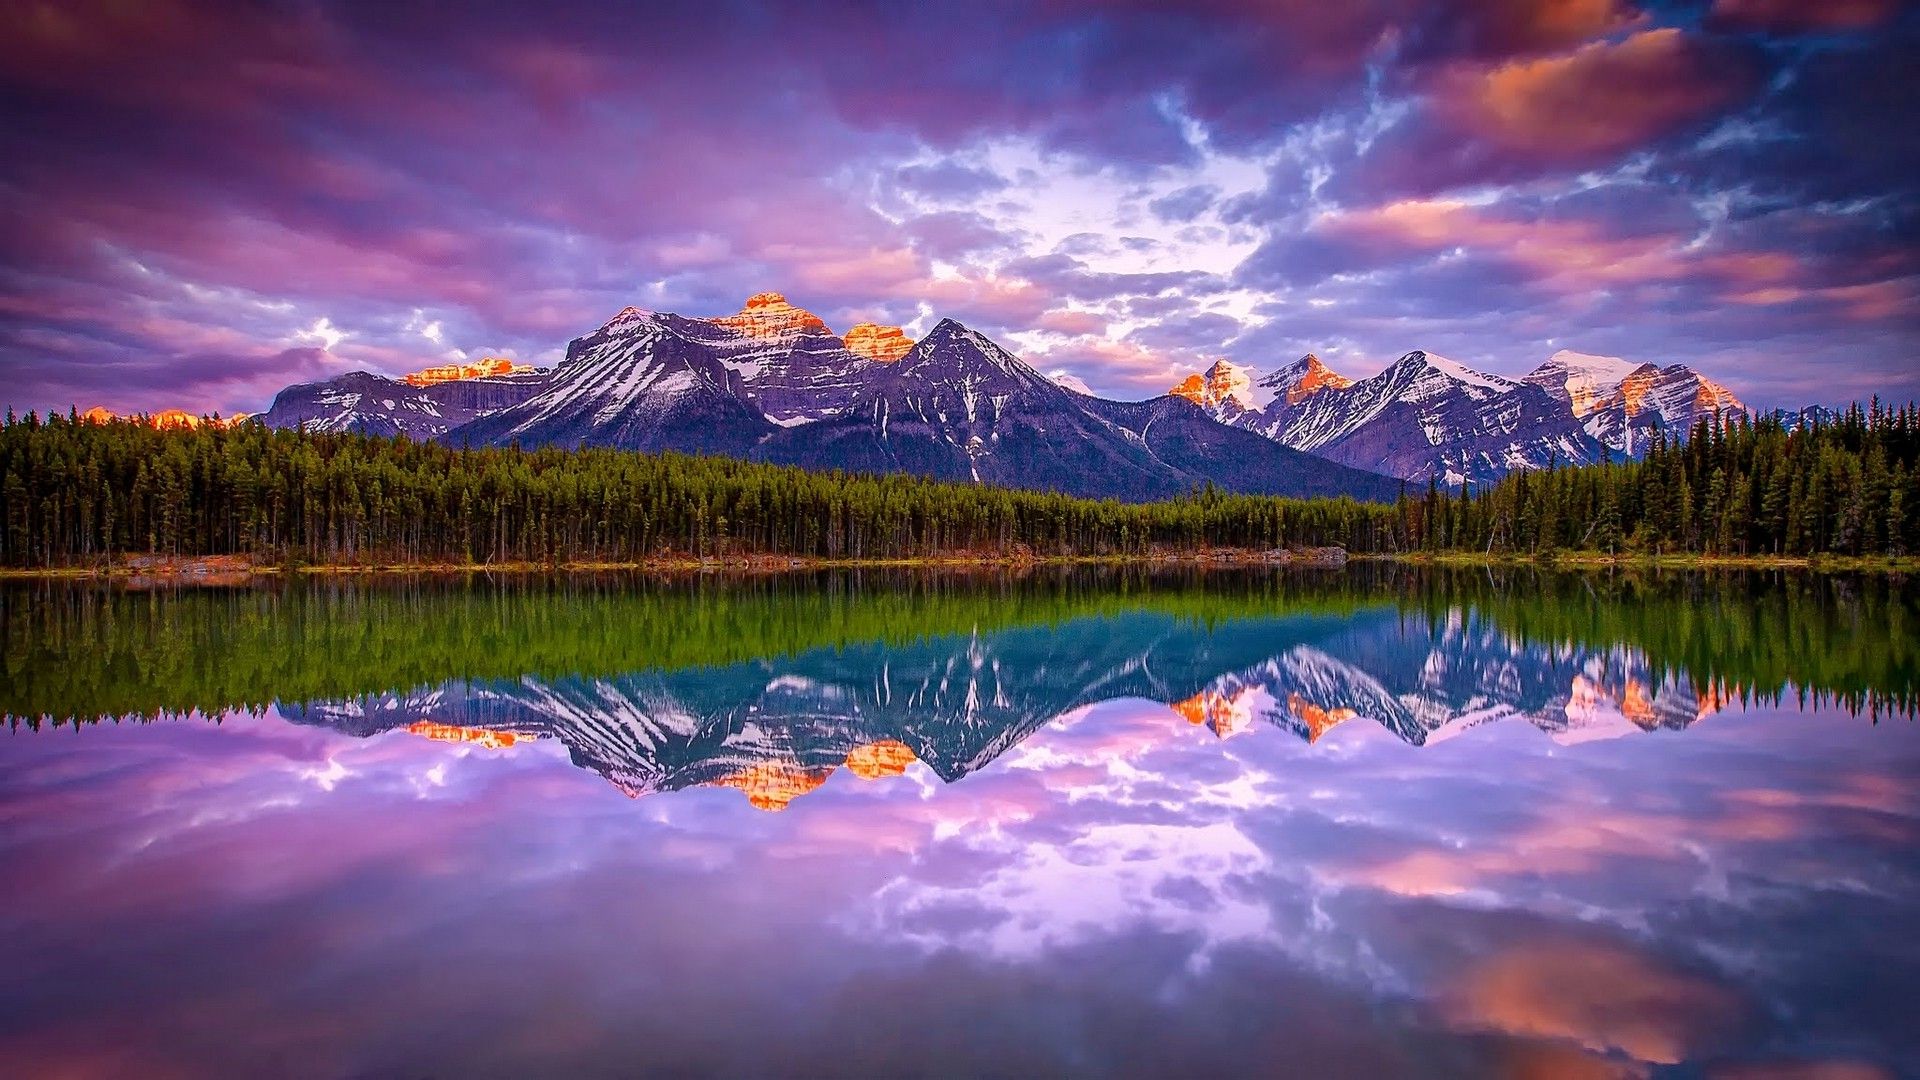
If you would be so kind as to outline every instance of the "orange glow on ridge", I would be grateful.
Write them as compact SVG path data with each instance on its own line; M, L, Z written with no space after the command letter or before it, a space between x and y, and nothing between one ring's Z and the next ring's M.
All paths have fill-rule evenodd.
M1252 722L1251 711L1245 700L1250 690L1243 688L1230 697L1214 690L1204 690L1181 702L1170 703L1169 707L1195 725L1204 725L1222 738L1243 732Z
M826 324L816 315L789 303L783 294L776 292L762 292L748 298L742 310L734 315L715 318L711 322L750 336L761 337L776 336L806 330L826 330Z
M1353 385L1353 380L1330 369L1316 355L1310 354L1305 358L1308 371L1294 384L1287 388L1285 397L1288 405L1294 405L1322 389L1345 389Z
M1309 701L1297 693L1290 693L1287 702L1289 710L1308 727L1308 744L1314 743L1330 729L1358 716L1356 711L1347 707L1326 708Z
M713 781L714 785L730 787L743 792L755 808L771 812L781 812L796 798L811 792L825 783L833 769L807 770L792 762L775 761L758 764Z
M251 414L239 412L229 417L216 419L210 416L202 416L179 409L169 409L149 414L116 414L105 408L97 406L80 415L80 420L87 423L102 424L124 420L141 421L157 429L196 429L204 425L220 427L232 427L248 418Z
M473 745L488 749L502 749L513 746L520 738L518 734L484 728L459 726L427 720L411 723L405 730L412 734L436 741Z
M881 363L893 363L908 353L915 343L901 327L881 325L864 321L849 328L843 339L850 351Z
M845 763L848 769L863 780L872 780L887 776L901 775L917 758L912 749L898 740L885 739L856 747L848 753Z
M433 366L407 374L404 379L409 385L425 387L441 383L535 371L532 365L518 364L505 357L489 357L470 364L450 364Z

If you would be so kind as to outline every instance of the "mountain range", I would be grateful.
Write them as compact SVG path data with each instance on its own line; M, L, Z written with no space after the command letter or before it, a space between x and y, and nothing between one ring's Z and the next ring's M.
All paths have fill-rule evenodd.
M900 328L863 323L837 335L818 317L772 292L751 296L737 314L702 319L630 307L570 345L558 367L536 370L501 360L435 368L398 379L361 371L285 389L259 421L276 427L408 436L467 446L595 446L714 454L809 468L916 475L1130 500L1163 498L1208 486L1231 492L1391 500L1406 483L1485 484L1511 471L1631 455L1657 430L1684 434L1703 416L1745 410L1733 394L1680 364L1664 368L1562 350L1520 381L1485 374L1424 351L1411 351L1375 377L1349 380L1312 355L1266 374L1223 360L1147 402L1113 401L1048 377L975 330L945 318L916 342Z
M1561 350L1518 381L1478 371L1426 351L1408 352L1376 376L1355 381L1334 371L1313 354L1266 374L1223 360L1175 385L1172 392L1196 403L1222 423L1255 431L1286 446L1411 481L1485 484L1511 471L1630 457L1647 446L1655 430L1683 439L1700 419L1746 412L1734 394L1684 365L1659 366Z

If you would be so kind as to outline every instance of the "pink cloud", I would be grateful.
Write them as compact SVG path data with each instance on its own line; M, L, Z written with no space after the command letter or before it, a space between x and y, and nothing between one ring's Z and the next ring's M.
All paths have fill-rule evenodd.
M1465 970L1442 992L1441 1009L1454 1024L1464 1028L1569 1040L1594 1051L1620 1051L1644 1061L1671 1065L1693 1056L1739 1026L1745 1009L1739 996L1724 987L1620 945L1589 942L1547 941L1520 945L1498 952Z
M1035 328L1070 335L1104 335L1108 322L1104 316L1095 312L1067 309L1055 309L1043 313L1035 322Z
M1457 71L1441 79L1434 96L1437 115L1454 129L1507 150L1535 154L1552 161L1576 163L1601 161L1701 120L1744 96L1755 83L1751 72L1673 27L1640 31L1618 42L1592 42L1564 55L1514 62L1490 69Z

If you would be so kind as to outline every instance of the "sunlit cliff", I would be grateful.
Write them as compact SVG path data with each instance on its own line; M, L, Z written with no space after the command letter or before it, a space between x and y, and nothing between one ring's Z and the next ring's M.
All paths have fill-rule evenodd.
M519 364L505 357L487 357L472 363L437 365L407 374L403 379L410 385L423 387L449 382L530 372L536 369L531 365Z
M885 326L872 323L859 323L850 328L843 337L847 347L852 352L882 363L890 363L898 360L913 348L914 340L906 336L902 328L895 326Z

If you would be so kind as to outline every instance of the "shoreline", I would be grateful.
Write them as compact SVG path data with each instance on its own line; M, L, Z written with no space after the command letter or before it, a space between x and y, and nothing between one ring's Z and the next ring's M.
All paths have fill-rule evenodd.
M47 579L147 580L212 584L266 577L326 577L399 574L680 573L772 573L851 569L999 570L1078 565L1255 566L1338 569L1350 559L1343 550L1264 551L1219 548L1140 555L955 554L907 557L841 558L760 555L696 558L673 556L634 561L583 561L561 562L513 561L486 563L304 563L290 566L269 563L253 564L234 556L168 559L147 556L108 565L34 568L0 568L0 581Z
M1820 572L1920 573L1920 556L1816 554L1811 556L1695 554L1609 554L1601 552L1561 552L1540 554L1457 552L1416 552L1397 554L1355 555L1354 560L1403 562L1416 565L1466 567L1527 567L1562 570L1626 569L1631 570L1800 570Z
M1554 570L1795 570L1826 572L1920 573L1920 557L1823 555L1809 556L1660 555L1565 552L1537 555L1507 553L1431 552L1348 554L1339 549L1267 550L1214 548L1191 551L1122 555L959 554L884 558L834 558L760 555L698 558L664 557L635 561L452 563L370 563L256 564L237 556L169 559L147 555L100 565L0 569L0 580L131 580L191 584L238 584L262 578L370 576L397 574L677 573L767 573L851 569L1018 570L1054 566L1168 566L1338 569L1353 561L1456 568L1523 567Z

